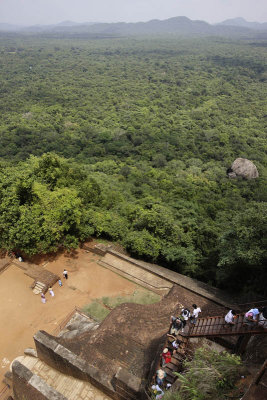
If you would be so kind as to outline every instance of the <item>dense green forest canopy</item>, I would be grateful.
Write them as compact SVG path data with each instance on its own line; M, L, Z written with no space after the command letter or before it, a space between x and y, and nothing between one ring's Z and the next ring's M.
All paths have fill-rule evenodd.
M91 40L2 35L0 41L0 246L4 249L17 249L27 254L55 251L62 246L70 248L93 235L120 242L134 256L155 262L177 271L230 290L255 290L262 294L266 293L266 228L267 224L266 191L266 69L267 50L265 41L235 41L217 38L201 39L164 38ZM248 158L257 166L260 177L254 180L230 180L225 173L236 157Z

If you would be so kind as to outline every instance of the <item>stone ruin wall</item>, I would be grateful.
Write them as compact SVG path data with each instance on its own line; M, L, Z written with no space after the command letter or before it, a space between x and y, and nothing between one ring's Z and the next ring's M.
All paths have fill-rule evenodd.
M140 400L147 399L144 389L144 382L139 378L132 374L124 368L119 367L112 380L104 374L98 369L88 363L57 342L53 337L43 331L39 331L34 337L38 357L47 364L65 374L70 375L81 380L89 382L115 400ZM228 299L223 292L215 288L211 288L200 282L168 270L162 267L156 266L138 261L117 253L108 248L94 249L89 249L90 250L102 255L109 253L118 258L126 262L131 262L174 283L180 285L187 290L196 294L224 307L230 307ZM15 361L13 367L13 376L14 400L45 400L43 399L62 400L66 398L57 392L17 361ZM157 360L162 349L163 341L159 340L158 350L150 370L149 377L151 378L155 370Z

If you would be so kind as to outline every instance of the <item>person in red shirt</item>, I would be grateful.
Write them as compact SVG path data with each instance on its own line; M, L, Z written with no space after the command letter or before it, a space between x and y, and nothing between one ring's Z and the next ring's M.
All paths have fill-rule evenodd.
M164 348L164 349L161 356L162 356L162 365L163 367L168 363L171 361L171 352L167 349L169 348Z

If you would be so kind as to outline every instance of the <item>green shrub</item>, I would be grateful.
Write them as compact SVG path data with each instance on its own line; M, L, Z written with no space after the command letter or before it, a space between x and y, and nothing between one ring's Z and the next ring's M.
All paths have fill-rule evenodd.
M241 369L241 362L240 357L224 352L220 353L204 348L196 350L193 361L185 361L185 372L182 374L176 374L181 383L181 387L179 392L170 392L165 394L164 400L211 400L223 398L225 393L233 387Z

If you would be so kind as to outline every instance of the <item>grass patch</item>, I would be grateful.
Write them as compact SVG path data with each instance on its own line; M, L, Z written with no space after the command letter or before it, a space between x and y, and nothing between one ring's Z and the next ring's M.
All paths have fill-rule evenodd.
M90 316L94 319L98 321L100 321L104 320L107 315L109 314L109 310L102 305L97 301L93 301L93 302L83 307L82 311L86 314Z
M102 303L108 307L110 308L114 308L119 305L125 303L148 304L152 304L157 302L160 301L160 295L157 294L148 290L142 289L136 289L133 294L127 296L107 297L103 297L102 299Z
M119 305L125 303L148 304L152 304L157 302L161 299L160 295L156 294L155 293L145 289L137 289L130 295L125 296L109 297L104 297L101 299L97 299L87 305L84 306L82 310L85 313L89 316L98 321L103 321L110 311Z

